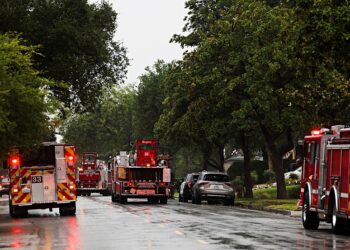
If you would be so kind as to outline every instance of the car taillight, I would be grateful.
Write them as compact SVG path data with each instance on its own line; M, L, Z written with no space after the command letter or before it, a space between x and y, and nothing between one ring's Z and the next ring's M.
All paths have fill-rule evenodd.
M187 184L189 188L192 188L193 184L192 182L188 182L188 184Z

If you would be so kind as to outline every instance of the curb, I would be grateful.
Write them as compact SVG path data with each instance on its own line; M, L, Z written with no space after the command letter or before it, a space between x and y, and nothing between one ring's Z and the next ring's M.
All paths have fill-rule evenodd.
M300 217L301 215L301 211L293 211L277 209L264 207L256 207L249 205L244 205L240 203L236 203L235 206L248 209L259 211L263 211L267 212L280 214L285 215L292 217Z

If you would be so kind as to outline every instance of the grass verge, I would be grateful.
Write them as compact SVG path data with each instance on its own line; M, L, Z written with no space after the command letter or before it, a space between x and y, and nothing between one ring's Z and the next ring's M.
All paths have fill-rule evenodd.
M236 198L236 204L242 204L242 205L257 209L267 208L278 209L283 210L294 211L298 210L298 205L297 207L300 185L294 185L292 186L287 186L287 191L288 199L280 200L276 199L277 195L277 191L276 187L262 189L254 190L253 193L254 199L248 198Z

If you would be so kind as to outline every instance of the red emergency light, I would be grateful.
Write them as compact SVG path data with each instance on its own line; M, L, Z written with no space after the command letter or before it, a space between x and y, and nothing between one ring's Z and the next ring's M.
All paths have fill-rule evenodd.
M10 167L15 167L19 166L19 163L20 161L18 156L11 156L9 160Z
M319 129L314 129L311 131L311 135L320 135L321 134L321 130Z

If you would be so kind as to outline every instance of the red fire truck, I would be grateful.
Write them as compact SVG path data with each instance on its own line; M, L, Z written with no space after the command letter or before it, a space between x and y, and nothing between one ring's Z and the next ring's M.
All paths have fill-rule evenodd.
M117 162L113 169L112 182L112 201L115 202L126 203L128 198L147 198L149 203L157 203L166 204L169 196L169 191L171 179L171 170L169 167L169 162L168 158L158 155L157 154L157 141L153 139L151 140L136 140L136 154L128 154L122 151Z
M71 145L52 143L43 143L41 146L28 149L15 148L11 150L8 158L7 165L9 169L10 184L9 201L9 209L11 217L28 216L28 209L46 209L59 208L60 215L75 215L76 209L76 190L75 167L75 148Z
M350 189L350 128L342 125L336 125L329 129L324 128L312 130L310 135L305 136L303 146L302 163L302 175L300 197L299 203L302 209L302 220L304 228L309 229L317 229L321 220L331 223L333 231L336 233L342 232L346 221L350 219L350 201L349 197Z
M108 191L107 186L108 188L107 177L107 168L104 163L104 162L97 159L97 152L84 152L83 154L81 167L78 168L77 181L77 195L85 195L89 196L93 193L100 193L103 195L108 195Z

